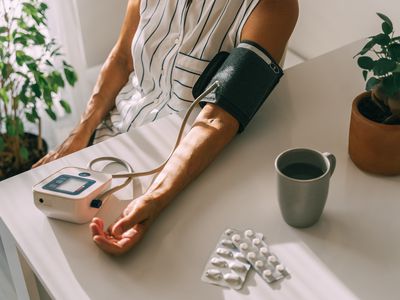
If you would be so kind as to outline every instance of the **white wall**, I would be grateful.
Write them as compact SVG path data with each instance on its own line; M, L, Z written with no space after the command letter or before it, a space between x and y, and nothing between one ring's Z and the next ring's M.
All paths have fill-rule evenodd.
M330 51L356 40L376 34L380 31L381 21L375 13L380 11L390 17L395 25L396 33L400 35L400 0L299 0L300 8L300 15L298 23L292 37L289 47L295 52L306 59L309 59Z
M115 42L118 36L125 12L128 0L76 0L76 4L78 12L79 19L83 44L85 51L86 66L89 68L103 63Z

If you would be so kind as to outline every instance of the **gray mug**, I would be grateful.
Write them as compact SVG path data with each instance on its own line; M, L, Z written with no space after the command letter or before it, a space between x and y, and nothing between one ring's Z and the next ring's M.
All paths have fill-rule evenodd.
M309 149L298 148L285 151L278 156L275 161L275 166L278 178L278 195L279 203L282 215L286 223L294 227L302 228L311 226L318 221L323 211L326 201L328 193L330 179L334 171L336 164L336 160L334 155L329 153L321 153L317 151Z

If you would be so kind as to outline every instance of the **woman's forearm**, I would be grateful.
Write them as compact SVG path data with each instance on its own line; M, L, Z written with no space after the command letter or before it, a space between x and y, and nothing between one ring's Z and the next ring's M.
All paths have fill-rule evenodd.
M116 54L111 53L102 68L93 91L92 95L82 116L81 121L78 127L85 131L90 135L92 134L100 122L104 119L107 114L115 105L115 99L119 92L127 82L130 74L134 67L126 67L133 64L131 58L122 59Z
M221 151L232 139L236 134L239 126L237 121L231 115L220 108L212 104L207 104L200 113L190 131L184 138L176 150L167 164L146 193L159 204L158 207L162 209L183 189L201 173L215 158Z

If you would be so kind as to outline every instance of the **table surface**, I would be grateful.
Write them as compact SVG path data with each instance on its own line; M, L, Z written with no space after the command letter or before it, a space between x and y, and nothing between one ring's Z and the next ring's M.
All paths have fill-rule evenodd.
M237 137L205 172L181 194L175 200L153 225L142 242L125 256L117 258L106 255L92 242L88 226L72 224L47 218L34 206L31 187L49 174L65 166L83 166L94 157L108 155L122 157L134 165L138 171L158 165L170 151L181 120L177 115L168 117L0 183L1 197L0 215L14 236L20 249L37 275L54 298L61 299L314 299L397 299L400 291L400 241L397 234L400 228L398 189L400 177L383 177L366 174L356 168L349 158L347 151L349 119L352 99L364 89L361 72L352 58L364 43L359 41L287 70L284 78L245 132ZM308 229L295 229L284 223L278 207L274 159L283 150L295 147L308 147L333 153L337 158L337 167L332 178L327 204L320 222ZM288 268L292 276L271 285L267 284L252 270L242 290L234 291L203 283L200 279L204 266L221 233L228 227L240 229L250 228L263 233L271 248ZM98 214L110 223L128 202L112 198ZM136 182L136 194L147 187L149 177Z

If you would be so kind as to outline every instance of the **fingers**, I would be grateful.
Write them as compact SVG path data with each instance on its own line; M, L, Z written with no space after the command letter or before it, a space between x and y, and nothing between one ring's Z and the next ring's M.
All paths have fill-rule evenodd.
M96 218L91 222L90 227L92 231L93 237L94 242L104 251L110 254L115 255L120 255L125 253L141 240L147 227L141 224L136 225L132 228L123 233L119 238L106 234L103 230L103 220Z
M52 151L49 152L49 153L42 158L32 166L32 169L51 161L55 159L55 156L56 152Z
M111 231L110 231L112 235L117 237L120 236L131 228L140 223L146 221L147 217L148 217L144 210L143 209L139 209L134 211L130 214L120 219L111 227Z

